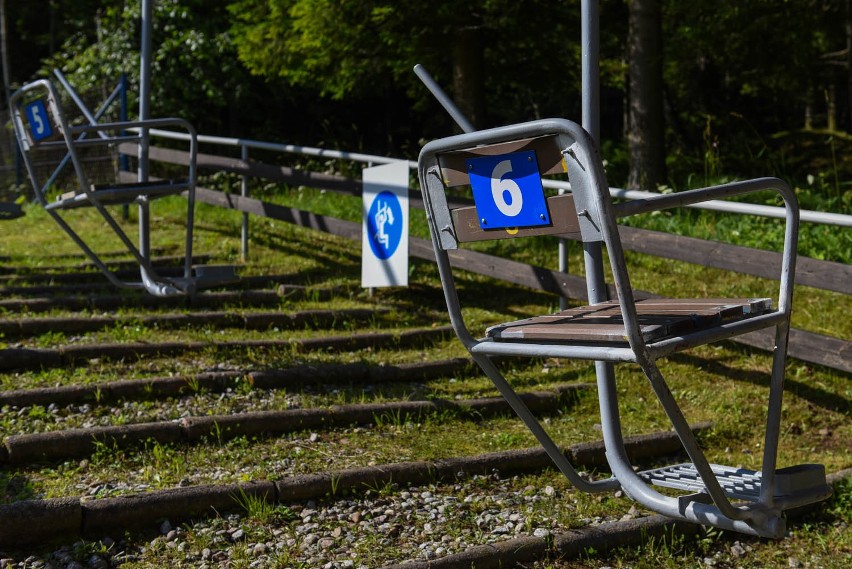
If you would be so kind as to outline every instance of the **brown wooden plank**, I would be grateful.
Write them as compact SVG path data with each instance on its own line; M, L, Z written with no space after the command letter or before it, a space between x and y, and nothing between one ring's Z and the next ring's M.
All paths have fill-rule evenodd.
M718 242L623 226L618 226L624 249L651 255L777 280L780 274L782 254L772 251L760 250ZM795 278L796 284L848 294L852 294L852 265L813 259L802 256L798 256Z
M513 341L548 342L619 343L627 343L624 325L613 320L589 321L580 319L576 321L571 321L570 325L550 324L542 322L536 322L498 325L487 329L486 335L496 340ZM640 324L641 333L646 341L658 339L677 333L684 333L692 329L691 322L687 319L676 320L671 319L662 322Z
M198 169L211 169L277 181L293 185L301 185L321 189L325 189L350 195L360 195L362 186L360 181L342 176L294 169L290 167L215 155L199 153L196 161ZM189 152L152 146L149 149L149 158L154 161L189 166ZM138 145L134 143L124 143L118 147L123 154L134 154Z
M475 205L450 210L457 239L460 242L470 242L487 240L548 235L559 235L576 238L580 236L579 224L573 198L570 194L551 196L547 198L547 206L551 221L551 225L523 228L486 230L481 228Z
M448 252L451 262L455 267L530 288L577 299L586 299L585 281L578 276L517 262L470 250L459 249ZM360 239L361 224L324 216L318 216L269 204L256 199L233 196L212 190L199 188L198 200L242 211L251 211L258 215L275 218L279 210L288 210L287 217L297 224L311 215L315 225L330 233L352 239ZM852 342L846 340L797 329L791 329L790 336L789 355L800 360L842 371L852 374ZM762 330L734 338L731 341L771 351L774 345L774 333L770 330ZM435 255L430 241L414 237L409 240L409 251L411 256L435 262ZM651 293L634 289L635 298L655 298ZM615 297L615 290L609 286L610 296Z
M505 154L514 152L535 151L539 169L542 175L557 174L563 174L567 172L562 153L555 136L546 136L472 148L464 150L449 152L440 154L438 158L444 184L448 187L454 187L469 184L467 170L465 161L470 158Z
M824 335L798 329L791 329L789 338L788 355L799 360L845 372L852 373L852 342L847 340ZM738 343L766 350L771 352L775 345L775 339L774 330L763 330L738 337L734 340Z
M749 248L631 227L619 226L623 247L627 250L653 255L776 280L780 272L781 255L776 252ZM796 284L852 295L852 265L820 260L798 256L796 272ZM256 163L247 163L238 159L202 154L198 157L211 168L220 167L224 170L254 176L274 174L277 167L279 172L274 179L294 184L297 179L287 176L286 168ZM298 178L301 185L356 195L360 195L361 181L351 180L346 183L326 179L322 176L311 175L307 178ZM151 160L159 160L177 164L188 164L188 153L151 146ZM125 143L120 146L123 153L135 154L136 144ZM422 201L412 194L411 206L422 208ZM565 237L571 239L577 238L568 232Z
M197 187L196 192L196 199L200 202L206 203L291 223L300 226L353 239L360 239L361 233L361 224L326 216L311 213L306 211L273 204L259 200Z

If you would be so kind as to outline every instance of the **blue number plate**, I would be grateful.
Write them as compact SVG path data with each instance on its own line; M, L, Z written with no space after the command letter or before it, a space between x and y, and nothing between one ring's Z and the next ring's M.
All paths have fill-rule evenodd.
M500 229L548 225L550 221L534 150L494 156L487 156L469 159L466 163L481 229Z
M32 137L34 142L38 142L53 135L53 131L46 108L43 101L40 99L26 105L25 109Z

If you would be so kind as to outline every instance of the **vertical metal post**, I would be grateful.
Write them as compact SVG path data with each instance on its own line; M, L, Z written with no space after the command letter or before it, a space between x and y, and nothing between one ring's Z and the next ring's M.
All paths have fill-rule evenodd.
M448 102L449 106L444 108L447 108L447 110L455 108L454 104L452 102L445 94L444 97L447 101L442 101L442 105L444 102ZM367 293L369 298L372 298L374 294L375 287L368 287L367 289ZM466 121L466 119L456 108L456 112L458 113L458 115L462 121ZM373 167L373 163L372 162L368 162L367 164L367 168L369 168ZM362 175L362 200L363 198L363 174ZM437 85L436 83L434 87L438 87L439 91L443 93ZM417 66L415 66L415 71L417 74ZM428 76L428 73L425 75L431 79L431 76ZM471 132L469 131L464 131L467 132ZM471 125L471 129L473 128ZM452 116L452 111L451 114ZM363 168L362 171L363 172Z
M600 112L599 105L599 11L598 0L581 0L582 98L582 125L597 143L599 139ZM589 302L593 304L607 299L607 290L604 277L602 249L599 242L584 244L584 261L589 289Z
M126 73L121 73L119 80L119 119L122 123L128 121L128 102L127 91L128 83ZM122 152L119 157L119 167L120 171L125 172L130 171L128 156ZM125 203L121 208L122 214L122 220L129 220L129 206ZM124 135L125 131L120 134Z
M558 248L558 271L562 273L567 273L568 269L568 243L566 239L560 237L557 242ZM560 309L564 310L568 307L566 298L560 295L559 299ZM565 190L559 188L558 193L561 194L565 193Z
M599 95L600 58L599 47L599 9L598 0L581 0L581 61L582 125L597 143L599 139L599 126L600 122ZM607 292L603 281L602 258L599 244L584 247L584 252L586 273L596 289L602 289L605 298ZM559 272L568 272L568 241L561 238L558 243ZM560 297L560 305L562 309L567 307L566 298ZM597 302L594 298L589 298L590 303ZM601 281L597 280L599 274Z
M582 88L582 125L589 133L596 143L599 143L600 129L600 94L599 87L600 65L599 38L599 7L598 0L581 0ZM584 243L584 262L590 305L609 299L603 267L603 254L600 242ZM600 393L615 393L615 381L614 366L611 362L596 361L595 365L598 388ZM601 416L611 422L618 421L618 411L617 402L606 397L600 397ZM611 434L615 432L613 423L608 430ZM607 443L616 443L621 442L613 440Z
M139 120L146 120L150 118L151 53L152 39L152 6L153 0L142 0L141 17L140 75L139 98ZM147 201L139 201L139 250L143 257L150 258L150 226L149 205ZM147 129L141 129L138 156L138 181L143 182L149 181L148 155L149 137Z
M591 135L595 141L599 143L600 117L600 99L599 78L600 74L599 29L599 11L598 0L581 0L581 15L582 27L581 31L582 65L582 125Z
M119 121L126 122L129 120L128 115L128 82L126 73L121 73L119 80ZM130 171L127 155L122 153L120 156L120 169L123 171ZM126 134L123 131L122 134Z
M248 254L249 230L249 214L243 211L242 218L241 241L241 258L243 262L247 262ZM243 174L241 181L241 197L248 197L248 174ZM246 145L241 145L241 158L243 162L247 162L249 157L248 148Z

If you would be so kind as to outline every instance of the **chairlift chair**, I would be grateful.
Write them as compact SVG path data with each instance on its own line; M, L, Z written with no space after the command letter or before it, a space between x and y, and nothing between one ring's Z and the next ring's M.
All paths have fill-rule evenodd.
M83 104L71 86L58 74L59 79L84 116L83 124L71 124L63 108L57 89L50 80L44 79L27 84L13 94L10 103L13 125L24 163L39 203L114 285L124 288L143 289L156 296L193 295L198 289L227 283L236 279L231 270L227 275L214 268L205 272L203 267L192 266L192 249L195 201L197 137L194 127L184 119L168 118L98 123L97 119ZM129 173L123 172L104 183L92 183L94 176L87 153L91 151L128 154L147 142L146 130L161 128L177 129L188 134L188 164L185 176L178 179L127 181ZM185 193L187 200L187 211L185 223L185 257L178 276L163 276L151 265L149 204L155 199ZM86 239L71 227L64 217L69 209L93 206L140 266L140 279L136 282L123 280L107 266L88 244ZM117 205L126 206L135 203L139 207L139 244L133 242L107 207ZM61 182L64 171L69 164L73 170L71 181ZM47 161L50 173L45 175L43 165ZM63 191L63 182L71 185L70 191Z
M795 195L782 179L763 178L622 203L612 203L599 151L590 135L578 124L564 119L548 119L452 136L427 143L419 154L418 171L443 290L451 322L459 339L544 448L559 470L579 489L592 492L621 490L647 508L673 518L776 539L786 534L783 511L825 499L831 494L822 465L809 464L777 469L776 460L795 264L799 213ZM786 229L777 305L763 298L637 299L630 281L616 222L618 218L766 190L777 192L786 203ZM775 345L768 397L763 461L759 472L709 463L655 361L683 350L766 328L775 328ZM465 243L488 239L519 239L539 235L556 235L578 239L583 245L589 306L489 326L482 337L475 337L465 322L448 252ZM529 357L578 359L596 361L600 413L607 459L613 477L591 481L578 473L512 387L492 358ZM612 365L631 362L641 367L690 459L690 463L636 473L625 452ZM540 177L568 174L570 193L545 197ZM447 192L470 185L476 205L451 208ZM617 297L609 300L603 273L602 245L606 247Z

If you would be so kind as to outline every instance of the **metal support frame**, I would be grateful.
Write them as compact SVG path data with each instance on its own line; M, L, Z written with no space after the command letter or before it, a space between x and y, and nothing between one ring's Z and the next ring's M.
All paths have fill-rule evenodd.
M808 481L795 483L792 494L776 495L776 453L780 430L783 384L799 216L796 198L790 187L780 179L766 178L689 191L625 204L612 204L597 147L590 134L574 122L558 119L550 119L448 137L428 143L421 151L418 170L432 238L450 320L460 340L570 482L583 491L602 491L620 487L644 506L670 517L775 539L785 533L783 510L823 499L831 494L820 465L801 465L798 469L808 473ZM628 345L510 340L477 339L469 332L463 317L447 251L458 245L447 202L439 155L519 140L528 140L545 136L554 138L570 166L573 198L595 224L583 234L587 273L587 291L591 305L606 301L603 267L602 244L606 246ZM618 217L767 190L776 191L786 203L785 238L777 309L769 313L651 341L643 338L616 224ZM676 351L768 327L776 328L776 341L767 405L763 462L758 476L759 494L746 504L733 503L717 472L724 468L709 464L655 361ZM595 361L601 416L607 458L614 478L594 481L585 480L573 467L493 363L493 356L510 356L578 358ZM641 367L681 441L702 488L701 493L676 497L666 496L653 488L655 476L636 472L627 457L620 421L613 363L632 362Z
M124 288L143 288L155 296L191 295L196 291L197 280L192 274L192 229L194 224L197 136L193 127L185 120L176 118L106 123L97 122L107 106L93 114L58 70L55 74L88 123L81 126L69 126L59 101L59 94L49 80L41 80L25 85L12 96L13 124L37 198L51 216L114 285ZM105 190L94 190L89 183L84 166L77 152L78 147L139 141L138 136L120 134L133 129L176 127L183 129L189 136L190 164L186 180L177 183L168 181L135 189L121 184ZM182 278L164 278L155 271L151 264L148 208L151 197L178 193L187 191L187 210L185 254ZM141 282L126 282L118 278L100 259L81 236L70 227L57 210L78 205L90 205L96 209L139 265ZM45 183L41 183L38 175L28 156L29 151L40 145L29 141L21 107L25 99L39 92L45 96L50 115L62 137L61 141L52 141L39 144L66 150L65 156ZM136 202L139 207L139 245L134 244L107 209L105 200L119 199L119 203ZM73 166L80 190L74 197L56 202L47 202L46 191L53 186L60 172L69 163ZM110 102L118 95L117 91L110 96Z

